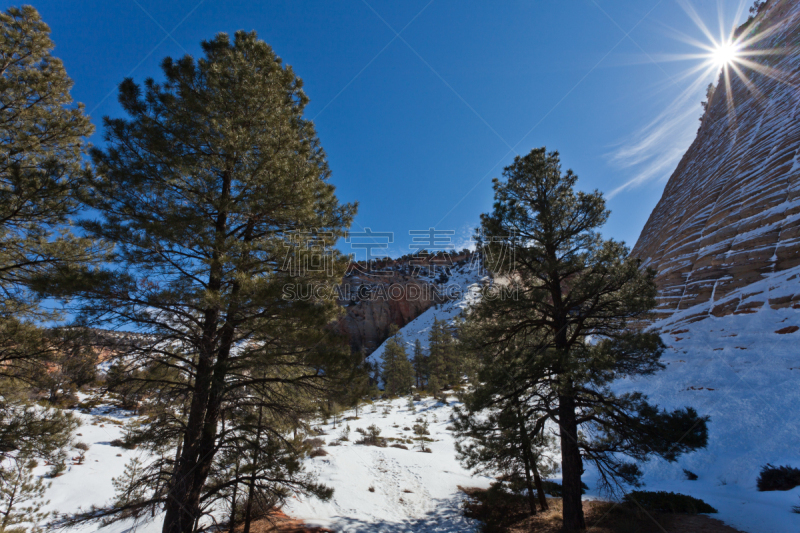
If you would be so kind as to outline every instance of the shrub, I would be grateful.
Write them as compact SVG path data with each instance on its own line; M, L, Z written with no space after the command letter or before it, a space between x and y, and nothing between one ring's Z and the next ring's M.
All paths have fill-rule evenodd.
M310 439L306 439L303 443L308 446L312 448L318 448L321 446L325 445L325 443L324 439L318 438L312 438Z
M391 447L407 450L408 450L408 447L402 444L400 444L394 443L396 444L392 444Z
M387 444L386 439L380 437L381 432L379 428L374 424L368 427L366 431L361 432L365 437L355 442L359 444L382 447L386 447Z
M547 480L543 480L542 485L544 492L554 497L562 497L562 485L558 482ZM582 481L581 484L581 494L585 494L588 488Z
M88 451L89 449L89 445L86 445L88 444L81 442L79 442L74 445L74 448L80 450L84 451Z
M686 469L683 469L684 474L687 480L691 480L693 481L698 479L698 475Z
M51 465L51 470L44 476L50 478L54 478L63 475L66 470L66 465L64 461L57 461Z
M493 483L488 490L458 487L468 496L461 505L465 516L483 522L482 532L498 532L507 531L509 526L527 517L529 512L526 497L520 494L515 494L507 490L502 483Z
M136 445L134 444L121 439L115 439L108 443L112 446L117 447L121 447L125 449L131 450L136 448Z
M313 458L318 457L325 456L329 455L327 451L321 448L315 448L309 453L309 457Z
M759 491L785 491L790 490L797 486L800 486L800 469L792 467L786 465L777 467L768 463L762 468L757 480L757 487Z
M700 499L686 495L662 491L657 492L645 491L633 491L625 496L625 501L649 510L668 513L681 513L686 514L709 513L717 513L717 510Z

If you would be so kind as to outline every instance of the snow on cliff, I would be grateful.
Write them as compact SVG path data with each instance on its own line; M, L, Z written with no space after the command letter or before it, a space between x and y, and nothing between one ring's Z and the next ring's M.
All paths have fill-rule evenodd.
M658 271L659 311L664 315L704 303L742 288L766 275L800 266L800 53L800 2L796 0L769 0L756 19L742 34L742 59L721 73L695 139L667 183L662 197L651 214L633 250L633 254ZM734 312L718 306L710 311L717 316Z

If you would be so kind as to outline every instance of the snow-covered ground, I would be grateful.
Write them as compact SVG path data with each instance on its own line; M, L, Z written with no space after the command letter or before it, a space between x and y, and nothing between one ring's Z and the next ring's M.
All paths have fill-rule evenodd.
M146 462L146 456L142 456L141 452L110 445L113 440L123 438L123 425L136 419L130 413L102 403L86 413L74 411L82 425L78 428L75 443L81 442L89 445L83 464L75 464L74 459L67 462L67 470L61 475L49 481L51 485L45 494L45 499L50 501L42 510L67 514L75 512L80 508L87 510L93 505L104 505L114 498L112 479L121 475L129 461L136 456ZM105 533L133 533L134 523L129 521L117 523L101 530ZM140 525L134 530L138 533L155 533L161 531L161 523L157 521ZM93 532L98 530L98 524L90 524L71 530L76 533ZM42 465L36 468L35 475L45 475L50 468ZM69 451L69 458L77 458L78 450L73 449ZM81 400L86 400L87 396L81 395Z
M315 426L325 432L321 437L326 443L323 447L330 455L307 459L306 468L318 476L319 481L335 488L333 499L326 503L312 498L294 497L285 510L291 516L300 518L309 524L330 527L336 531L361 532L448 532L476 530L476 523L461 515L460 506L463 496L457 487L488 487L492 478L471 475L456 460L452 432L447 429L453 408L458 403L452 395L445 403L426 398L416 402L412 412L407 399L385 400L361 406L357 421L353 410L343 413L335 428L333 421ZM139 457L139 452L111 446L110 442L123 436L121 422L136 420L127 413L101 405L89 414L79 413L82 423L77 440L90 446L82 465L71 464L64 474L54 479L46 494L50 501L45 510L69 513L95 505L107 504L114 494L112 478L121 475L130 458ZM155 533L161 530L161 515L139 522L123 521L104 528L91 524L72 530L76 532L129 533ZM374 424L381 429L381 437L388 438L388 447L378 447L355 444L362 436L357 430ZM428 421L430 434L424 444L432 453L420 451L412 429L418 418ZM349 427L349 441L338 442L345 427ZM49 467L39 466L36 473L43 476ZM395 443L405 445L409 450L391 447Z
M800 466L800 331L781 334L776 331L800 325L800 308L771 309L767 301L800 292L800 271L800 267L771 275L719 300L684 310L656 323L668 348L662 359L667 369L650 377L617 383L617 391L640 390L663 407L693 406L701 415L710 415L708 448L683 456L674 464L654 460L644 466L646 489L675 491L700 497L720 511L715 517L742 530L755 533L780 533L800 530L800 515L791 512L791 506L800 505L800 487L786 492L757 492L755 483L761 467L766 464ZM748 303L765 302L751 313L696 319L713 306L739 300L739 309L748 309ZM683 468L700 476L696 481L685 480Z
M771 275L721 299L684 310L654 324L661 331L668 348L662 360L668 368L654 376L617 382L615 389L619 392L635 390L646 392L654 402L666 408L693 406L702 415L710 415L708 448L683 456L674 464L655 459L643 465L645 490L665 490L687 494L704 499L720 511L714 517L742 530L754 533L780 533L800 530L800 515L791 512L792 506L800 505L800 487L786 492L757 492L755 480L764 464L800 466L800 332L780 334L775 331L800 325L800 309L772 309L767 302L800 292L800 271L799 267ZM475 271L465 270L456 281L464 287L463 297L427 311L400 330L410 349L417 338L427 347L427 337L434 318L450 320L460 315L476 298L481 279ZM714 306L738 300L740 309L749 309L754 312L715 317L706 312ZM594 486L596 475L588 465L584 480L590 488L585 498L600 497ZM683 468L700 476L696 481L686 480ZM371 357L380 362L381 346ZM748 306L753 302L765 302L761 308ZM709 316L698 321L703 312Z
M295 499L288 505L287 514L300 518L312 525L326 526L336 531L361 532L456 532L475 530L477 524L461 515L460 504L464 497L457 487L488 487L493 479L482 476L474 476L463 468L456 459L452 432L447 429L456 398L450 396L446 405L427 398L416 403L414 410L410 410L405 399L379 401L359 411L359 420L342 421L351 429L348 441L335 446L323 446L330 455L308 459L307 468L318 476L319 480L335 489L332 501L324 502L314 499ZM381 436L396 439L388 442L408 446L408 450L392 447L377 447L354 444L361 436L355 429L364 429L373 424L381 428ZM425 443L432 453L421 452L417 444L407 441L414 437L413 427L419 417L428 421L431 442ZM337 440L344 430L341 422L334 430L331 422L321 428L328 434L321 437L329 444ZM350 418L355 414L351 411L343 415Z
M797 407L800 403L800 331L780 335L776 331L800 325L800 309L772 309L766 304L750 313L691 320L722 300L685 310L655 324L669 347L663 359L667 369L651 377L617 382L617 391L641 390L662 407L694 406L700 414L711 416L708 448L682 457L673 465L657 459L644 465L646 490L668 490L702 498L720 511L714 517L749 533L780 533L800 530L800 515L791 513L791 506L800 504L800 488L785 492L757 492L755 482L760 468L767 463L800 467L800 424ZM381 401L361 408L358 419L323 425L326 456L307 459L306 467L336 491L330 502L294 497L286 510L289 515L339 531L374 532L450 532L474 530L476 525L461 515L459 486L488 486L492 479L465 471L455 458L453 433L446 429L456 400L452 395L446 405L424 398L411 412L406 399ZM102 406L80 416L83 422L77 439L90 445L84 465L72 465L64 475L54 479L47 493L48 509L69 512L108 502L113 495L112 477L120 475L129 459L139 453L110 446L110 441L123 435L119 422L130 418L128 414ZM463 289L461 297L428 310L401 330L410 350L417 338L426 346L428 333L435 318L453 320L476 298L479 285L488 281L473 270L455 271L450 281ZM748 303L777 298L800 291L800 268L772 275L724 299L739 299L743 310ZM377 424L383 437L398 439L410 449L383 448L354 444L362 436L355 430ZM407 442L416 419L422 416L430 423L431 453L420 452ZM159 515L153 522L136 525L124 522L100 530L109 533L160 531ZM591 489L585 498L597 498L592 470L588 468L584 480ZM332 445L342 434L344 424L350 427L349 441ZM683 468L698 474L698 481L686 481ZM379 348L370 358L379 362L383 348ZM86 526L80 532L96 531L97 526ZM356 415L351 411L343 414L344 419Z

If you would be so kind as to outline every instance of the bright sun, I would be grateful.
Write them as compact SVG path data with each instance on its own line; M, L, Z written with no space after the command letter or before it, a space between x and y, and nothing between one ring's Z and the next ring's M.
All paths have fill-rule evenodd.
M720 43L712 52L712 60L719 66L726 66L733 62L738 56L738 48L733 42L728 42L724 43Z

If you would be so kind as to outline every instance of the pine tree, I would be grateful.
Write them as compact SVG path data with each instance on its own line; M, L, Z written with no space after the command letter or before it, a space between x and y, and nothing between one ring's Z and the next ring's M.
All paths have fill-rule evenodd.
M227 406L245 391L266 400L265 431L281 436L289 425L308 415L309 398L321 396L354 366L345 342L327 327L338 314L334 288L345 271L346 260L331 247L350 225L356 206L338 203L324 154L311 122L302 118L307 99L300 80L255 33L237 32L234 39L223 33L202 44L203 58L164 59L162 83L148 78L142 87L129 78L121 82L119 100L128 118L105 119L106 150L92 149L96 175L87 175L88 203L101 217L81 224L88 235L115 244L114 267L101 271L63 270L50 294L72 296L82 303L80 321L112 328L131 328L143 333L138 341L118 344L119 360L148 371L139 378L151 384L148 394L159 397L160 425L143 429L138 438L145 449L164 451L165 446L180 453L151 464L144 474L164 489L139 505L164 505L163 533L190 533L209 498L207 483L223 438L218 429ZM117 507L77 518L96 518L125 511ZM327 268L312 268L322 248Z
M624 483L637 485L641 472L636 463L624 460L624 455L638 462L656 455L673 462L680 454L706 446L708 420L689 408L667 412L649 403L644 395L637 393L616 395L609 386L617 378L650 374L664 368L659 361L664 346L657 334L630 328L635 321L644 319L655 304L654 272L642 269L622 243L602 239L596 231L609 217L601 193L574 192L576 177L572 171L562 173L558 154L541 148L515 160L504 172L505 181L494 180L495 200L493 212L481 216L482 237L496 256L506 258L498 273L513 289L514 297L484 298L468 318L480 329L478 348L486 352L485 358L503 363L508 353L525 354L511 365L508 396L529 394L528 401L543 407L547 418L557 423L560 431L564 529L571 532L585 529L581 500L581 479L584 458L596 464L602 488L612 490Z
M414 382L414 370L406 352L403 339L401 333L397 332L395 327L394 334L385 342L381 366L381 376L384 382L384 389L387 394L392 395L404 394L409 392Z
M54 46L49 36L50 30L33 7L25 6L21 8L12 7L0 15L3 37L0 47L0 104L3 110L3 119L0 123L0 210L0 319L8 320L37 315L36 298L27 288L32 281L47 278L58 266L89 263L97 249L90 239L79 239L67 231L68 217L79 209L82 189L80 179L83 172L82 157L85 145L84 138L92 133L93 129L82 105L73 105L69 92L72 86L61 61L50 54Z
M42 488L29 472L30 461L39 458L63 465L64 449L78 423L73 416L57 410L34 407L28 403L32 385L41 384L38 379L48 374L48 364L61 354L61 339L37 326L37 321L59 319L58 315L41 309L37 289L60 267L90 264L103 249L89 240L75 237L69 230L69 217L79 209L82 190L79 182L84 169L81 161L86 137L92 133L92 127L81 105L73 105L69 92L72 84L60 60L50 55L54 45L49 36L50 30L33 7L25 6L0 13L2 36L0 40L0 107L3 111L0 123L0 246L0 457L3 461L3 472L0 476L0 492L3 496L3 529L38 516L38 503L17 509L17 504L37 498Z
M531 338L527 339L528 346L518 341L505 345L499 349L484 349L484 322L470 319L461 325L459 334L463 349L474 354L477 370L470 388L460 396L464 404L456 409L453 423L457 440L456 447L459 458L466 467L477 472L501 474L526 490L531 514L536 514L536 496L543 511L548 508L541 477L554 472L554 466L544 453L552 447L551 439L544 434L547 419L547 406L536 394L544 385L543 381L534 381L530 366L526 365ZM502 317L494 320L495 328Z
M427 372L427 383L428 391L436 398L439 392L446 384L446 365L444 349L443 348L445 341L442 334L443 332L440 321L435 317L434 322L429 331L428 343Z
M416 388L420 391L425 384L425 377L427 374L427 359L420 340L416 339L414 347L412 362L414 372Z
M459 352L445 320L434 319L434 323L431 327L429 334L429 354L427 359L428 385L429 390L436 396L440 390L446 386L455 386L459 384L463 375L462 362L459 357Z
M31 470L36 466L36 462L24 456L19 456L8 465L0 466L0 478L3 482L0 486L0 533L23 533L27 530L19 524L30 524L35 526L40 522L47 518L49 513L40 511L48 502L43 500L44 494L47 487L42 478L35 476Z

